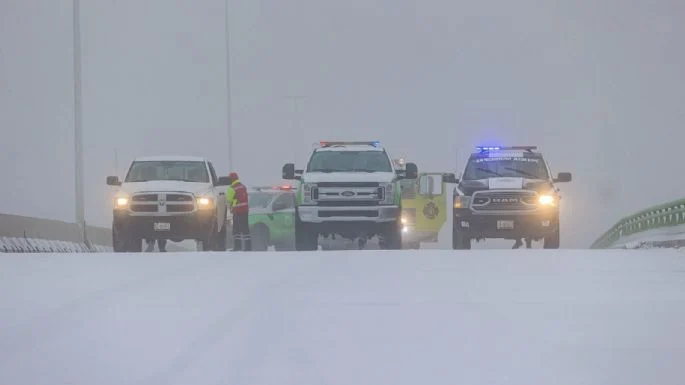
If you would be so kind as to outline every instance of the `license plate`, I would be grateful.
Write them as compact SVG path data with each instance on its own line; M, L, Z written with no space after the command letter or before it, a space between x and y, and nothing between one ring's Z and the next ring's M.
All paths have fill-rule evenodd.
M498 220L497 223L497 229L513 229L514 227L514 221L512 220Z
M169 231L170 229L170 223L154 223L154 230L157 231Z

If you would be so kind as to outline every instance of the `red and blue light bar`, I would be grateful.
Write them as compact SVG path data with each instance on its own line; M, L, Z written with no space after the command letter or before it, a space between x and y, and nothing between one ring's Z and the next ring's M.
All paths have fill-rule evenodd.
M380 147L380 141L321 141L320 144L323 147L335 146L352 145L367 145L376 147Z
M475 148L481 152L493 151L506 150L520 150L529 151L536 150L538 146L476 146L477 147Z

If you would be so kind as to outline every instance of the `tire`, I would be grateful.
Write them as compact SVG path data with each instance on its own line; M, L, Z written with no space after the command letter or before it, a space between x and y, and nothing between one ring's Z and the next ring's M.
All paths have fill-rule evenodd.
M251 232L252 248L253 251L267 251L269 244L269 230L265 225L261 224L257 224L249 231Z
M544 249L559 249L560 245L560 227L558 223L557 221L557 223L556 230L554 231L552 235L544 237L543 246Z
M143 239L120 233L113 229L112 232L112 239L114 252L142 252L142 240Z
M315 227L310 224L299 221L299 214L296 214L295 235L295 249L298 251L316 251L318 248L318 240L319 234Z
M223 226L221 230L217 233L215 247L215 249L213 250L217 251L222 252L227 250L227 237L228 239L227 228L225 221Z
M459 229L453 228L452 239L452 248L455 250L467 250L471 249L471 239L467 236L461 231Z
M380 249L385 250L402 250L402 225L399 217L396 221L386 225L387 227L383 232L379 243Z
M216 231L217 227L216 218L213 218L212 223L212 227L208 234L206 238L199 240L202 242L202 246L201 250L206 252L209 251L214 251L216 246L218 236L218 232Z

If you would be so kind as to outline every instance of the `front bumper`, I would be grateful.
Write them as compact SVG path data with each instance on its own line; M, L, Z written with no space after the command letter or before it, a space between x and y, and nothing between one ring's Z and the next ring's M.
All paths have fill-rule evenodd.
M133 236L144 239L169 239L174 240L197 239L202 239L207 237L213 229L215 223L214 210L200 210L193 213L185 214L160 216L136 215L132 215L128 212L124 210L114 210L113 226L118 234L126 236ZM155 224L168 224L168 228L155 229Z
M438 233L434 231L427 231L418 229L410 225L403 225L402 238L403 244L407 244L417 242L438 242Z
M390 222L397 220L400 213L399 206L387 206L298 206L297 213L300 221L310 223L345 222L365 222L369 223Z
M494 215L474 214L470 209L454 209L454 229L471 238L498 238L502 239L543 238L556 232L559 226L559 213L554 210L541 210L531 213L514 214L510 213L498 215Z

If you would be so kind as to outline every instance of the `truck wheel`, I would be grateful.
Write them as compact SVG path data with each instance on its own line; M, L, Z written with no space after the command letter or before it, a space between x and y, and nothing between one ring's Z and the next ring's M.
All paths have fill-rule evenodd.
M201 251L214 251L218 236L216 219L214 218L212 221L212 226L210 231L206 238L200 240L201 244Z
M224 223L221 230L218 233L216 237L215 251L220 251L220 252L228 250L227 249L227 227Z
M471 249L471 241L470 237L466 236L463 232L457 229L453 229L452 240L452 245L454 250L466 250Z
M112 241L113 251L116 253L122 252L126 252L127 250L125 239L123 239L119 236L113 225L112 234Z
M267 251L269 243L269 232L267 228L262 224L258 224L251 229L252 247L253 251Z
M390 250L402 250L402 225L398 217L398 220L387 225L387 227L381 235L379 245L381 249Z
M548 236L544 237L543 246L544 249L558 249L560 246L560 229L558 223L556 229L550 236Z
M318 249L318 238L319 234L315 227L307 223L301 222L298 217L296 220L295 233L296 242L295 246L297 251L314 251Z

